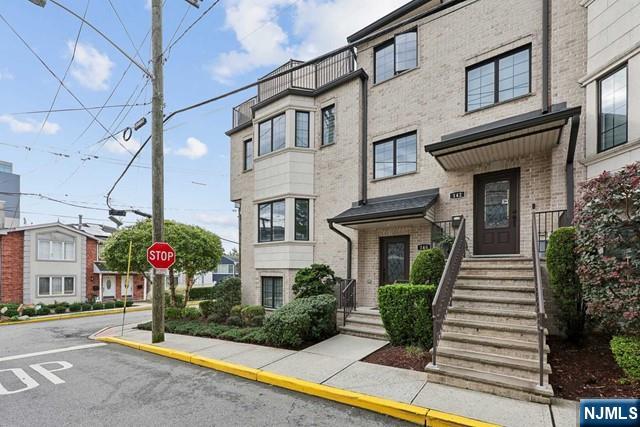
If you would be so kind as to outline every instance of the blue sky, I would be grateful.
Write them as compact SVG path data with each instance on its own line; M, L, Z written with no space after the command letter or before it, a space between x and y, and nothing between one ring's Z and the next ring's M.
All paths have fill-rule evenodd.
M94 222L109 222L103 209L106 193L140 143L146 139L150 132L150 105L103 109L98 116L99 122L112 132L131 125L145 114L149 122L127 142L104 138L106 131L85 111L52 113L43 125L46 114L18 114L36 110L48 110L60 84L10 30L4 22L0 22L0 160L13 162L15 173L22 175L22 191L42 194L86 206L81 209L31 197L22 197L22 216L29 224L55 221L70 222L80 213ZM344 44L347 35L401 5L405 0L381 0L374 2L362 0L222 0L170 50L165 68L165 112L211 97L252 81L290 58L307 59ZM237 220L229 195L229 141L224 132L230 127L232 107L253 95L251 90L176 117L165 126L165 205L167 218L200 225L228 239L237 240ZM146 87L142 71L132 65L126 72L129 61L90 28L83 26L65 84L87 107L101 107L114 92L107 105L150 102L150 83ZM61 79L70 61L81 21L50 2L43 10L25 0L1 1L0 13L43 59ZM142 43L150 27L150 0L111 0L126 29L121 24L108 0L91 0L85 17L132 56L141 44L138 60L146 63L150 56L149 38ZM150 211L150 151L145 149L135 168L131 169L111 197L116 205ZM204 0L199 10L189 6L185 0L166 0L164 15L165 48L177 29L179 34L212 4L212 0ZM79 103L62 88L53 108L80 108ZM82 16L87 0L58 0ZM130 214L127 222L136 218Z

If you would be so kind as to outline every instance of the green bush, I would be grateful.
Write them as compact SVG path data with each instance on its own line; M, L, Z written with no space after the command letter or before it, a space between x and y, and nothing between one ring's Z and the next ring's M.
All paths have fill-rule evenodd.
M115 307L118 308L123 308L125 304L124 301L120 300L116 300L115 303Z
M226 302L217 300L206 300L199 303L200 310L203 316L204 317L213 322L220 323L224 323L228 318L230 314L231 309Z
M165 312L165 318L168 320L174 320L181 319L182 317L183 309L178 307L166 307Z
M242 327L243 326L243 322L241 317L239 316L234 316L232 315L227 318L226 323L227 325L232 326Z
M264 329L268 342L277 346L282 346L296 348L307 342L316 342L334 335L336 331L336 298L332 295L319 295L306 298L298 298L278 309L265 320Z
M39 309L36 310L36 315L39 316L43 315L47 315L51 314L51 309L46 306L42 305Z
M100 302L96 302L92 305L92 309L95 310L101 310L105 308L104 304Z
M104 308L107 309L111 309L115 308L115 302L113 301L109 301L104 303Z
M327 265L323 264L312 264L310 267L301 269L296 273L295 282L291 288L296 298L302 298L327 294L333 295L336 280L334 271Z
M231 308L229 315L233 317L241 317L241 313L244 307L247 307L243 305L236 305Z
M18 315L17 307L18 309L19 305L17 304L6 304L2 307L0 307L0 311L2 308L6 308L6 310L2 316L11 317L13 317Z
M69 311L72 312L78 312L82 310L82 305L79 303L74 303L69 306Z
M68 308L70 305L70 303L65 301L66 302L61 302L57 303L56 301L56 305L62 307Z
M133 300L131 299L127 299L126 303L126 307L131 307L133 304Z
M184 295L177 293L176 294L175 298L176 302L176 307L183 307L184 305ZM171 297L170 293L166 292L165 295L165 307L169 307L172 306L171 303Z
M54 312L57 314L67 313L67 307L63 306L58 306L54 308Z
M194 307L187 307L183 309L182 314L182 318L189 320L196 320L200 318L201 317L201 313L199 309Z
M60 305L56 303L51 303L53 304L47 304L46 307L52 310L53 310Z
M581 283L577 274L578 258L576 251L576 231L574 227L561 227L551 234L546 252L546 259L552 293L557 309L557 317L560 328L570 340L578 340L583 336L586 314L585 304L583 299Z
M405 346L410 345L420 346L424 348L430 348L432 344L432 319L431 306L436 290L436 285L411 285L400 284L396 285L388 285L378 288L378 299L381 317L386 331L392 344Z
M249 305L243 307L241 311L241 316L244 326L262 326L266 314L265 307L258 305Z
M411 267L410 276L410 282L414 284L433 284L437 286L439 284L446 262L443 252L439 247L425 250L419 252Z
M36 315L36 311L35 308L29 307L27 307L23 309L22 314L27 316L32 317Z
M233 277L229 277L220 282L220 283L213 287L212 294L212 299L222 301L230 310L233 306L241 304L241 282L239 278Z
M635 380L640 380L640 336L616 336L611 340L610 344L613 355L616 362L630 379Z
M239 339L239 341L244 343L263 344L268 344L268 338L263 328L255 328L250 332Z
M210 287L204 287L192 288L189 293L190 300L205 300L213 298L213 291L214 287L212 286Z
M82 311L90 311L92 309L92 305L88 303L84 303L80 305L82 306L81 307Z

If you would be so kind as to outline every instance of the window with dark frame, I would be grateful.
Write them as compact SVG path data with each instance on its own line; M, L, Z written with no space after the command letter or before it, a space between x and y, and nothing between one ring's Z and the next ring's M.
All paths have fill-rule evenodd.
M295 199L295 240L308 241L309 239L309 199Z
M417 132L402 135L382 141L374 143L374 179L406 174L417 170Z
M627 100L628 96L627 75L627 65L625 65L599 80L598 85L598 152L602 152L626 143L628 139L628 115Z
M258 131L259 137L259 155L263 155L281 149L285 147L286 127L286 123L285 114L283 113L260 123Z
M283 304L283 277L261 276L262 300L262 305L266 308L280 308Z
M522 96L531 92L531 45L522 47L466 68L466 111L471 111Z
M399 34L389 41L379 46L374 49L374 82L378 83L388 79L395 75L417 67L417 29Z
M309 148L310 131L310 127L309 123L310 119L310 113L307 111L296 111L295 120L295 146L302 148Z
M326 107L321 110L322 122L322 145L329 145L335 143L335 104Z
M259 204L258 209L258 242L283 241L285 236L285 200L279 200L271 202Z
M243 142L244 148L244 152L243 169L244 171L251 170L253 167L253 141L250 139Z

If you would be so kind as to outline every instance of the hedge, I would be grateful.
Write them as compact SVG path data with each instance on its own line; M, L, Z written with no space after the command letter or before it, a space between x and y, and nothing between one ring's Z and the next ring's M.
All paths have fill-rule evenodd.
M434 248L420 251L413 262L410 273L410 282L417 284L431 284L438 285L444 270L446 262L443 252L440 248Z
M74 303L69 306L69 311L72 312L80 312L82 309L82 305L79 303Z
M202 287L192 288L189 293L189 300L202 300L213 299L213 291L214 287L213 286L209 287Z
M616 362L630 379L636 380L640 380L640 336L616 336L611 340L610 344L613 355Z
M262 344L267 344L267 338L262 328L242 328L214 323L206 323L196 320L187 320L182 319L178 320L167 320L165 323L165 332L202 337L217 338L247 343ZM138 329L147 330L151 330L151 322L138 324Z
M576 251L576 231L574 227L561 227L551 234L546 252L546 260L549 273L550 285L557 308L557 317L560 329L572 340L577 340L582 337L584 330L586 311L583 299L581 283L577 274L578 258Z
M413 285L400 284L396 285L388 285L378 288L378 299L381 317L386 331L392 344L405 346L410 345L416 345L427 349L432 346L432 319L431 306L436 290L436 285Z

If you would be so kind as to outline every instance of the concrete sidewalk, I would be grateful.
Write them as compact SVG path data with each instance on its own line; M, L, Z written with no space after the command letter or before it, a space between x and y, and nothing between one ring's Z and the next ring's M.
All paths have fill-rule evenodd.
M576 426L576 402L555 401L551 406L499 397L489 394L426 382L426 373L361 362L363 358L387 344L386 342L346 335L338 335L301 351L294 351L214 339L172 334L165 334L166 342L156 345L162 348L175 350L239 365L335 388L456 415L499 425L540 427L555 426ZM130 324L121 338L141 344L151 344L151 332L134 329ZM120 337L120 328L112 328L100 332L96 337Z

